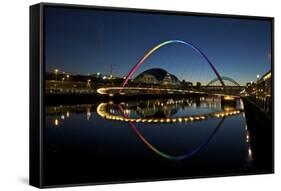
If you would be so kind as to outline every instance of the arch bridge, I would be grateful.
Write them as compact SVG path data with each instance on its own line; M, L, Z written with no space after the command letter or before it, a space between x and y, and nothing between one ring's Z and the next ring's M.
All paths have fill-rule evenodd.
M240 84L233 79L229 77L223 76L221 76L221 78L223 81L227 81L232 83L237 86L240 86ZM206 86L209 86L217 82L218 81L220 80L217 78L215 78L211 80Z
M196 91L201 94L204 93L214 94L227 95L239 95L236 93L238 93L243 90L239 88L239 92L237 92L237 87L234 92L232 91L225 91L230 88L226 86L225 85L224 80L229 81L240 87L240 85L234 80L228 77L222 77L214 65L202 50L190 43L182 40L169 40L161 43L157 45L150 49L147 53L143 55L140 59L133 67L127 75L122 83L120 87L112 87L102 88L98 89L98 93L103 94L107 94L111 96L113 96L116 94L127 94L124 92L128 92L128 90L131 92L136 92L134 91L138 88L134 87L124 87L126 86L133 75L141 65L145 62L147 58L162 47L166 46L170 44L182 44L198 53L200 57L202 57L210 67L216 76L216 78L209 82L207 86L203 86L207 88L200 87L200 89ZM139 90L144 91L145 91L145 89L149 90L147 91L153 94L157 92L159 93L160 92L164 93L168 91L171 92L177 92L190 93L186 89L180 90L176 89L172 90L167 90L146 88L139 88ZM216 82L216 81L220 81L221 86L217 87L218 88L214 87L210 88L209 84L210 85ZM118 90L118 92L115 91ZM194 93L196 92L191 92Z

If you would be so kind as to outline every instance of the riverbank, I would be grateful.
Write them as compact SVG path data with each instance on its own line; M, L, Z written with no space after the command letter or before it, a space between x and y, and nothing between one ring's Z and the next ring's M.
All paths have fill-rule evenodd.
M253 162L253 166L257 166L264 170L265 173L274 172L274 136L273 117L271 112L267 112L261 108L251 100L247 98L243 98L244 108L247 125L245 128L248 130L249 134L247 135L248 141L252 148L252 154L254 159Z

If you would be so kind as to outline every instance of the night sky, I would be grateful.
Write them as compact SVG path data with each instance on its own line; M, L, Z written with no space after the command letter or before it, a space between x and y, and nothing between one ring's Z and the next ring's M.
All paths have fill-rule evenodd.
M99 72L103 74L110 74L110 66L112 63L113 69L113 76L124 77L143 55L159 43L169 40L182 40L192 43L201 49L213 63L222 76L227 76L232 78L242 85L249 81L255 81L257 74L261 75L271 69L271 25L270 21L238 19L214 18L207 17L133 13L129 12L105 11L85 9L62 8L48 7L45 13L45 62L47 71L52 71L56 68L67 73L76 74L91 74ZM206 61L201 58L195 51L182 44L170 44L159 49L151 55L137 71L133 77L146 70L152 68L162 68L175 75L181 80L195 82L199 81L204 84L213 79L215 75Z

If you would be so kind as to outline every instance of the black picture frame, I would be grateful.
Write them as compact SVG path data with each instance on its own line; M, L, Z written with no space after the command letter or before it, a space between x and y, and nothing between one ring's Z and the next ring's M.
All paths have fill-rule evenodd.
M90 185L104 184L119 183L127 183L152 181L173 180L194 178L221 177L219 175L209 176L211 175L203 176L192 176L176 178L164 178L148 179L128 180L116 181L96 182L73 184L45 185L43 179L43 168L42 168L44 159L43 150L43 146L45 118L45 98L44 94L45 84L45 69L44 58L45 60L44 49L45 42L44 35L44 9L47 7L59 7L77 9L91 9L109 11L136 12L141 13L163 14L166 15L183 15L187 16L210 17L242 19L260 20L271 21L271 70L272 76L271 81L272 85L271 93L272 91L272 103L271 101L272 113L271 117L272 123L272 171L268 172L246 173L235 173L223 174L222 176L233 176L263 174L274 173L274 75L274 17L266 17L242 15L215 14L211 13L199 13L162 10L138 9L129 8L113 7L92 6L84 5L60 4L50 3L40 3L35 5L30 6L29 13L30 11L30 63L30 100L29 98L30 106L30 135L29 143L30 141L29 170L29 184L36 187L41 188Z

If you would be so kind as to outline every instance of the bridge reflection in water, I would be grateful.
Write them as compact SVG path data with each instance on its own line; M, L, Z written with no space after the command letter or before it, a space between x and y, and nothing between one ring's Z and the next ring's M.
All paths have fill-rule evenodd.
M65 121L69 120L70 116L80 115L85 112L86 116L85 120L88 120L95 115L95 117L102 117L104 125L109 124L113 121L116 123L112 128L116 125L125 128L127 122L129 126L143 142L147 146L156 153L165 158L175 160L180 160L188 158L194 155L204 148L211 140L222 125L225 120L229 117L239 116L241 122L244 126L245 121L241 117L241 113L244 117L243 104L240 99L223 99L218 96L209 96L207 97L201 97L178 99L167 99L145 100L116 103L112 102L104 103L100 103L95 106L90 104L83 105L47 107L48 121L48 125L54 127L67 128ZM144 127L148 129L151 128L155 128L157 125L163 127L163 125L171 128L184 127L193 128L193 123L199 123L198 129L201 125L213 131L207 130L206 136L202 138L202 142L195 145L183 154L177 155L171 155L157 149L157 146L153 146L138 129ZM246 133L246 142L248 143L250 139L250 135ZM50 119L54 117L52 125ZM252 158L252 151L251 154L250 158ZM188 133L186 136L190 136ZM173 132L172 128L170 131ZM96 112L94 111L96 107Z
M179 173L187 176L200 175L208 173L252 172L268 170L269 166L263 166L267 154L263 151L263 147L255 143L267 142L261 132L255 132L254 128L263 129L247 123L243 103L239 98L233 99L223 99L218 96L195 96L190 98L172 99L152 99L122 102L108 102L87 104L50 106L46 108L46 157L45 164L53 164L45 170L50 173L60 170L61 176L68 172L75 178L79 173L86 173L90 177L94 170L100 180L109 173L113 173L114 177L118 177L118 173L132 174L136 177L140 176L150 178L161 176L167 176L172 172ZM156 170L147 172L147 168L141 169L144 164ZM74 174L67 171L69 165L74 166ZM81 156L81 160L76 158L75 162L70 158L75 155ZM184 173L182 169L189 169ZM161 169L166 169L164 173ZM138 173L134 173L136 169Z
M173 160L182 160L191 157L202 150L211 140L215 134L219 129L227 116L236 115L243 111L243 104L236 108L236 100L230 99L228 103L227 101L219 98L208 98L202 97L198 100L186 99L175 100L171 99L163 100L149 100L130 103L121 103L115 104L112 102L99 104L97 108L97 114L106 119L128 122L130 127L143 142L149 148L157 154L165 158ZM215 128L205 140L192 149L181 155L171 155L159 150L146 139L138 129L135 123L179 123L186 122L184 123L206 120L216 117L221 119ZM176 115L180 107L183 111L192 108L201 108L207 107L203 113L199 114L194 109L187 112L183 112L179 115ZM223 110L208 112L209 108L215 110L219 109L219 100L221 100L220 105Z

